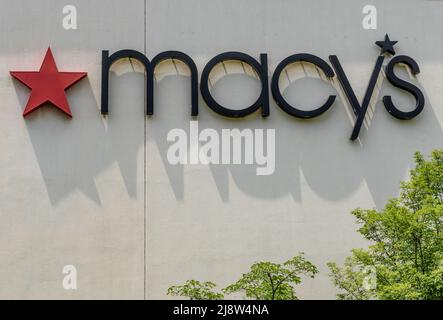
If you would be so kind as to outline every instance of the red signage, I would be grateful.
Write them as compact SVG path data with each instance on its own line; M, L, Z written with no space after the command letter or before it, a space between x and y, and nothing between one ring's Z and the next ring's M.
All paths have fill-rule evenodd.
M11 71L10 74L32 90L32 91L22 116L26 116L46 103L50 103L61 110L70 117L73 117L64 91L73 85L83 78L87 76L87 72L59 72L52 53L49 47L39 71Z

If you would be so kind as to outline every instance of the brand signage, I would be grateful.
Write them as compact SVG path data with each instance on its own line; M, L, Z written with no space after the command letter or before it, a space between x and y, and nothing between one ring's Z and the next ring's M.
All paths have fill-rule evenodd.
M290 55L279 63L270 80L268 69L267 54L261 54L259 60L247 54L239 52L227 52L217 55L208 62L202 72L200 82L200 92L207 106L215 112L225 117L236 118L244 117L260 110L262 117L270 116L269 99L269 85L272 93L272 97L278 106L289 115L297 118L308 119L317 117L327 111L333 106L336 96L332 95L325 97L325 102L319 106L312 106L309 111L300 109L295 105L290 103L283 97L279 85L279 78L284 69L290 64L300 62L307 62L316 66L329 78L337 78L355 115L356 120L350 139L357 139L379 75L386 57L392 56L387 63L385 71L387 80L395 87L413 95L416 103L412 111L402 111L400 107L395 105L391 96L383 96L383 103L389 114L398 119L409 120L420 114L424 107L425 101L424 95L418 87L411 83L397 77L394 71L395 65L406 64L414 75L421 73L417 62L411 57L404 55L395 56L394 46L398 41L391 41L386 34L384 41L377 41L376 45L380 47L382 53L377 57L362 103L358 100L338 57L334 55L329 56L330 64L321 58L312 54L302 53ZM109 74L111 66L119 59L128 58L136 59L143 64L146 71L146 88L147 96L145 109L147 115L154 115L154 70L160 62L169 59L177 59L186 64L190 71L191 91L191 115L197 117L199 112L198 97L198 71L195 63L191 57L181 51L166 51L158 54L150 61L142 52L126 49L109 54L107 50L102 51L101 106L101 113L105 115L109 113ZM11 71L11 75L33 90L23 113L24 117L47 102L51 103L69 116L72 116L64 91L86 76L85 72L59 72L49 48L39 72ZM260 95L254 103L241 109L232 109L217 102L212 96L208 86L210 73L216 65L227 60L234 60L241 61L251 66L259 76L261 87Z

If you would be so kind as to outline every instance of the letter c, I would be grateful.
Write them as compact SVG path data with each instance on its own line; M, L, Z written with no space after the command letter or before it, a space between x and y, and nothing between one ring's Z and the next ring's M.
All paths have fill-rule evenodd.
M332 105L336 99L336 95L330 95L327 100L322 106L310 111L301 110L289 104L284 98L281 93L279 85L279 80L281 73L287 65L295 62L304 61L311 63L319 67L329 79L335 76L334 72L330 66L323 60L317 56L305 53L291 55L283 60L277 67L273 75L271 87L273 97L279 107L284 111L290 115L298 118L307 119L316 117L327 111Z

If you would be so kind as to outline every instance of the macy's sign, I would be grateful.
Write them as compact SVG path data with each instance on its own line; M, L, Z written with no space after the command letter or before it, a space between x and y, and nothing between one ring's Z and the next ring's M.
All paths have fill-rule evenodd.
M420 69L416 61L411 57L404 55L395 56L394 46L397 42L391 41L387 34L383 41L377 41L376 45L381 48L381 53L377 58L362 102L359 102L338 57L334 55L329 55L329 61L332 67L324 60L317 56L306 53L300 53L289 56L280 62L274 71L270 82L272 96L278 106L291 116L303 119L318 117L332 107L337 96L330 95L321 106L313 106L309 111L303 110L285 100L279 87L279 79L282 72L289 64L300 62L307 62L315 65L329 78L337 77L354 112L356 119L350 139L354 140L358 137L379 75L384 61L389 55L393 56L386 66L386 78L395 87L406 91L414 96L416 103L413 110L406 112L394 104L391 96L383 96L383 103L389 114L401 120L408 120L414 118L423 110L425 103L424 95L418 87L396 76L394 72L394 67L399 64L406 64L414 75L420 73ZM200 92L207 106L217 113L226 117L236 118L248 116L260 109L262 117L270 116L269 103L269 80L267 58L267 54L261 54L259 61L249 55L239 52L225 52L214 57L207 63L202 72L200 82ZM25 116L46 103L51 103L72 118L72 114L64 91L88 75L86 72L62 72L58 71L52 52L49 48L39 71L10 71L11 75L32 90L23 114ZM209 89L208 82L211 71L217 64L227 60L238 60L250 65L258 74L261 85L261 92L257 99L252 105L239 109L232 109L217 102L213 97ZM198 99L198 73L196 65L192 58L180 51L167 51L160 53L150 61L144 54L134 50L124 49L111 54L106 50L102 51L101 108L101 113L105 115L109 113L108 101L109 89L109 72L113 63L120 59L127 58L133 58L142 63L146 71L146 86L147 96L145 109L147 115L152 115L154 111L154 70L161 61L168 59L176 59L185 63L190 70L191 92L191 115L197 117L199 112Z

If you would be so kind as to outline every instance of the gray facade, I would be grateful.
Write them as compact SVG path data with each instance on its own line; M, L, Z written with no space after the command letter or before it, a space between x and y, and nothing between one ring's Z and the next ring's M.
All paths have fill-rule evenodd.
M275 1L253 0L147 0L119 1L1 0L0 23L0 298L60 298L163 299L168 287L192 279L210 280L224 286L238 279L253 262L265 260L281 262L303 251L321 270L315 279L306 279L297 292L304 299L334 299L336 291L328 277L327 261L342 262L352 248L366 246L349 211L355 208L382 208L388 199L397 195L399 182L407 177L414 151L428 152L443 145L443 56L442 1L419 0L364 1L356 0L281 0ZM336 94L337 98L332 108L320 117L309 120L296 119L283 112L270 97L270 116L264 120L259 112L242 119L227 119L210 110L199 95L199 128L228 129L232 128L275 129L275 173L257 177L254 165L171 165L167 158L167 133L174 128L188 130L191 121L189 72L181 62L164 61L155 71L155 114L149 118L144 115L144 70L138 61L121 60L111 68L109 116L101 116L100 109L101 50L135 49L151 58L164 50L180 50L193 58L200 73L211 58L225 51L241 51L259 59L260 53L267 53L270 77L280 61L293 53L309 52L327 61L331 53L338 56L359 99L363 96L376 59L381 52L374 42L382 39L387 32L397 42L397 54L409 55L418 62L422 73L409 80L421 88L426 98L425 110L413 120L401 121L390 116L383 106L382 97L389 94L406 110L413 107L414 97L390 85L382 73L379 78L359 140L349 141L355 118L337 79L325 80L311 64L290 65L282 80L284 97L306 108L323 103L327 95ZM9 77L10 70L38 70L49 45L61 71L88 71L88 77L66 91L74 119L69 119L53 107L45 106L23 119L22 112L29 96L29 89ZM259 79L239 62L226 62L224 68L215 69L212 94L222 104L239 106L252 103L259 92ZM75 265L78 273L78 290L65 290L62 285L64 265ZM362 8L368 4L376 5L378 18L377 30L364 30ZM63 7L68 4L77 7L78 29L66 30L62 27ZM406 69L397 71L405 79L410 77Z

